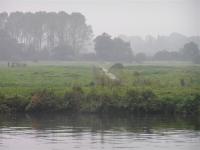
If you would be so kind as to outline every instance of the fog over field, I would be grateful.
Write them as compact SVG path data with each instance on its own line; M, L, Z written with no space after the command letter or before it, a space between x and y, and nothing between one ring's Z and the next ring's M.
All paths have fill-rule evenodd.
M11 0L1 0L0 11L0 37L1 35L0 44L0 60L35 60L60 60L64 61L73 60L102 61L133 62L140 62L154 60L158 60L191 61L197 63L200 56L199 48L200 46L200 10L199 12L200 2L197 0L127 0L122 1L118 0Z
M136 35L144 37L147 35L151 35L155 36L160 35L168 35L173 32L177 32L183 34L187 36L193 36L200 35L200 1L198 0L122 0L57 0L0 0L0 11L6 11L10 12L17 11L29 11L33 12L38 11L55 11L57 12L62 10L68 13L75 12L79 12L83 14L86 18L88 23L93 26L94 34L98 35L104 32L106 32L114 36L118 36L120 34L125 34L131 36Z

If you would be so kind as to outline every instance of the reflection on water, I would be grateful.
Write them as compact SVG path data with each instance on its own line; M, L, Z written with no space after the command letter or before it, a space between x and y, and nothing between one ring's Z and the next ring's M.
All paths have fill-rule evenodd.
M114 116L80 115L59 114L55 115L48 114L50 115L39 115L35 116L23 115L9 115L11 116L0 115L0 150L57 150L78 149L84 150L93 149L104 149L108 150L113 149L124 149L131 150L129 149L146 150L160 150L164 149L179 150L198 150L200 146L200 120L196 118L184 118L160 116Z

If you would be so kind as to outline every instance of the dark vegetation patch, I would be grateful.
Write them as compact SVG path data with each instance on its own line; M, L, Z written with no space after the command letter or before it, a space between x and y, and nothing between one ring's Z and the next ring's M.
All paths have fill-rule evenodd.
M83 90L82 88L77 86L66 92L63 97L57 96L54 91L45 90L37 91L33 93L29 97L15 96L11 97L7 97L1 94L0 99L0 113L15 112L27 112L31 113L50 112L63 112L86 113L109 113L118 112L136 114L143 114L147 113L158 114L175 114L194 115L200 113L200 94L196 94L190 95L186 97L174 96L166 96L160 97L152 91L148 89L144 90L128 89L122 94L120 94L116 91L112 91L111 93L105 92L100 93L95 89L88 91Z

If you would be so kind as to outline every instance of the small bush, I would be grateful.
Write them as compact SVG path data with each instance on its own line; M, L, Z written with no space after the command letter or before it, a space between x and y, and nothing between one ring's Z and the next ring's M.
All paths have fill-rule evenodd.
M61 99L60 99L56 96L54 92L49 91L45 90L41 90L43 91L39 91L32 94L31 101L27 106L26 109L26 111L30 112L34 112L49 111L53 111L60 110L62 107Z
M77 86L74 86L72 89L72 91L68 92L65 93L64 97L64 101L67 107L67 110L70 111L75 111L79 112L81 109L81 102L85 97L84 93L81 87Z
M181 105L181 109L180 107L181 113L188 114L192 114L192 115L200 113L200 95L198 94L194 95L196 96L190 98L190 99L188 98L184 100L182 100Z
M173 99L172 101L171 97L166 97L162 100L160 100L161 105L160 103L160 109L162 113L169 114L175 114L177 111L177 104Z
M114 70L117 69L124 69L124 68L123 64L119 63L116 63L112 65L109 70L110 70L110 71L114 69Z
M138 113L141 112L149 112L153 111L152 112L157 110L157 108L155 106L156 98L155 94L151 91L150 90L146 90L139 92L141 91L132 90L128 90L126 96L126 98L128 101L129 102L128 107L131 111L138 112Z
M0 98L0 112L24 112L25 108L28 103L28 100L24 97L16 95L17 96L6 97L1 95Z
M138 77L142 74L140 72L136 71L134 71L133 74L135 77Z

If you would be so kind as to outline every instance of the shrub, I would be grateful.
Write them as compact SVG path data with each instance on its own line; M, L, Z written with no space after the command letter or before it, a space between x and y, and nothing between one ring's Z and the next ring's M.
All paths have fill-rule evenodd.
M32 94L31 101L27 106L26 109L26 111L30 112L34 112L49 111L53 111L60 110L62 107L61 99L60 99L56 96L54 92L45 90L41 90L43 91L39 91Z
M182 113L187 114L192 114L192 115L200 113L200 95L198 94L197 93L194 97L188 98L184 100L182 100L182 105L181 105L182 107L180 109Z
M140 91L132 90L128 90L126 96L126 98L128 101L129 102L128 107L131 111L138 112L147 112L156 111L157 109L155 105L156 96L155 95L152 91L148 90L145 90L141 92Z
M135 77L138 77L142 74L140 72L136 71L134 71L133 74Z
M6 97L1 95L0 98L0 112L24 112L25 108L28 103L27 99L24 97L16 95L14 96Z
M160 106L160 110L163 112L161 113L169 114L173 114L177 112L177 106L176 102L169 97L165 97L163 101L162 99L160 102L161 103Z
M116 63L112 65L109 70L110 70L110 71L114 69L114 70L117 69L124 69L124 68L123 64L119 63Z
M72 91L68 92L65 93L64 97L64 101L69 112L70 111L80 111L81 109L81 102L85 97L84 93L81 87L77 86L74 86L72 89Z

